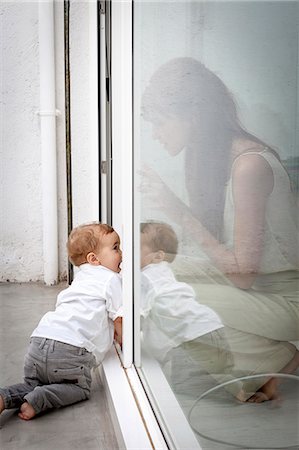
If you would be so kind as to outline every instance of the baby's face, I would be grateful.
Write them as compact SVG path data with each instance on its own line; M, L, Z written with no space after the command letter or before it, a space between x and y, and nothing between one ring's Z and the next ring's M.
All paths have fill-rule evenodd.
M96 253L96 256L100 264L101 265L115 272L120 272L120 266L122 259L122 253L120 249L120 239L117 233L115 231L105 235L101 237L101 244L99 249Z
M153 258L155 253L152 249L149 244L150 240L150 236L149 235L145 233L141 233L140 242L140 257L141 269L150 264L153 262Z

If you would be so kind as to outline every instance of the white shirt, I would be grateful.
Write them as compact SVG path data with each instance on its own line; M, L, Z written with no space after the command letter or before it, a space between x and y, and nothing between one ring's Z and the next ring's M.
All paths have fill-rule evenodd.
M113 322L117 317L122 316L122 302L121 279L120 275L102 266L95 266L88 264L83 264L79 268L71 285L66 289L59 293L57 298L56 309L45 314L34 331L31 336L43 337L56 340L76 346L85 348L87 350L94 353L99 364L102 361L106 353L112 345L114 336L114 327Z
M184 342L193 340L203 335L223 327L221 320L217 314L210 308L199 303L192 287L185 283L177 281L167 262L163 262L155 264L151 264L143 268L141 274L141 314L143 318L142 326L144 346L154 356L161 361L165 360L169 351Z

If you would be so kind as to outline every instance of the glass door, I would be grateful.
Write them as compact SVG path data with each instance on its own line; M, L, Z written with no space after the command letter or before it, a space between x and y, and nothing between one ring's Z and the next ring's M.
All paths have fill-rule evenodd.
M298 3L294 1L165 1L155 2L135 0L133 4L133 58L134 200L133 205L134 239L134 361L170 448L228 449L233 448L298 448L298 343L299 339L298 276L298 45Z

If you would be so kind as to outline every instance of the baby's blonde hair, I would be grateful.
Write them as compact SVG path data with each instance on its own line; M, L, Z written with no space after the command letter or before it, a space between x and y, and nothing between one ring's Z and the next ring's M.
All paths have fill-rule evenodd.
M161 222L146 222L140 224L140 230L142 234L147 234L149 238L147 242L152 251L157 252L161 249L165 254L165 260L170 263L175 259L177 253L178 247L178 240L176 234L171 226L165 223Z
M96 251L101 243L101 238L105 235L114 232L114 228L106 224L102 224L98 222L91 222L93 223L84 224L77 227L72 230L69 236L67 244L68 257L72 264L76 266L80 266L82 264L87 262L86 258L88 253Z

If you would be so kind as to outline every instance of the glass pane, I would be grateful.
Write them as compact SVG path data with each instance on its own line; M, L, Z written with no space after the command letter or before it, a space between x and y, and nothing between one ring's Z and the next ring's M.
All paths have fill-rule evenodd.
M134 52L135 208L136 235L135 246L139 254L135 275L137 280L136 301L140 300L140 329L136 334L141 343L141 372L166 424L173 411L165 405L165 396L155 390L166 383L182 410L203 449L244 448L294 448L298 446L298 374L299 308L298 289L298 182L299 166L298 143L298 2L230 1L156 2L134 1Z

